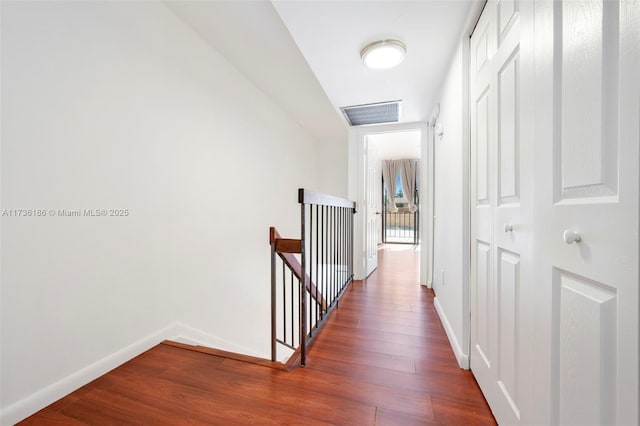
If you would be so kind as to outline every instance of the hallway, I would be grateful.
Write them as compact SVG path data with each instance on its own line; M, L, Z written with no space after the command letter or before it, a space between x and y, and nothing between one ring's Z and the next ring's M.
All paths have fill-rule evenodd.
M366 281L354 283L310 349L307 366L287 372L161 344L30 417L23 424L291 424L400 425L489 425L495 422L470 372L459 369L433 306L433 293L417 284L418 252L410 245L388 245L379 250L379 268Z
M341 375L345 382L353 382L354 386L371 387L370 394L361 399L377 407L375 425L471 424L495 424L489 409L471 373L459 368L433 305L433 292L418 284L419 252L411 245L389 244L378 250L378 268L366 281L354 283L310 351L308 370Z

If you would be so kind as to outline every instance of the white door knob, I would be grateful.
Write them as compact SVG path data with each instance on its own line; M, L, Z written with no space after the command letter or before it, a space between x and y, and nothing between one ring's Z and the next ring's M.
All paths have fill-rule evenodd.
M504 223L503 228L504 232L512 232L513 230L513 225L509 223Z
M563 238L566 244L571 244L575 242L577 243L581 241L581 237L580 234L576 233L572 230L568 229L563 231Z

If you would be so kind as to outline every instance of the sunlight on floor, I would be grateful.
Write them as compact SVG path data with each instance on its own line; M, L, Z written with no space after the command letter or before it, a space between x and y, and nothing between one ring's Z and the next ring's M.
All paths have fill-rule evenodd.
M399 244L385 243L387 244L382 244L378 246L378 250L391 251L420 251L420 247L419 245L417 246L409 244Z

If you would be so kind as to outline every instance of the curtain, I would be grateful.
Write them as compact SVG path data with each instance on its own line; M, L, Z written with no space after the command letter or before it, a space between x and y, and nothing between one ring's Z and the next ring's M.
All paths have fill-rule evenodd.
M382 169L383 177L389 203L387 207L387 211L392 212L397 212L398 210L395 201L396 185L398 173L398 163L394 160L382 160Z
M418 159L406 159L404 160L397 160L400 165L399 169L400 175L400 179L402 184L404 196L407 200L409 205L409 210L413 212L417 211L415 196L417 171L418 167Z

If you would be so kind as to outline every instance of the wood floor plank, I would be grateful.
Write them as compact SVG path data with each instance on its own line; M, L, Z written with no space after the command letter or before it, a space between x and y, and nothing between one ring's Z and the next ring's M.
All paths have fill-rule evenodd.
M342 362L329 360L320 360L322 361L307 365L306 370L320 371L342 377L347 377L352 380L390 388L416 391L425 395L454 396L462 402L475 405L486 410L486 401L477 397L480 393L471 374L459 374L467 372L457 369L446 369L436 368L429 375L425 374L418 376L414 374L400 372L389 370L377 370L373 375L370 368Z
M250 393L243 394L237 390L248 388L241 380L222 380L218 375L215 386L205 388L195 385L196 380L190 380L188 385L164 377L152 378L137 378L113 387L112 391L127 397L128 400L146 404L158 408L162 407L164 411L177 414L181 417L205 422L217 422L222 423L232 420L238 424L300 424L312 422L316 424L331 424L308 416L303 412L295 414L278 404L272 404L258 400Z
M318 342L309 356L311 357L318 356L326 359L343 360L348 360L349 363L367 366L378 369L379 368L406 372L415 373L415 364L413 358L405 356L391 355L383 353L363 350L352 348L327 347Z
M153 424L160 425L183 424L205 424L204 419L198 420L186 415L138 401L130 399L123 395L101 390L96 390L60 411L60 413L75 421L84 424L109 425L126 424Z
M379 408L377 412L375 424L377 426L396 426L400 425L405 426L440 426L443 424L431 418L426 418L413 416L393 410Z
M48 411L39 412L37 416L33 416L26 419L22 422L20 424L24 426L38 426L42 425L53 426L77 426L86 424L81 422L80 422L61 413L53 410L46 410Z
M271 374L262 366L236 362L229 360L215 370L216 381L212 382L207 375L202 375L203 371L199 369L189 371L176 369L171 369L162 374L163 379L173 382L181 382L205 391L217 396L222 395L227 398L239 400L250 398L249 402L261 405L279 407L281 410L311 418L319 419L334 424L351 424L362 421L368 422L373 421L375 414L375 406L342 398L334 393L331 388L328 392L317 384L312 386L296 386L295 381L291 380L291 374Z
M222 353L190 350L178 345L160 344L23 421L24 425L115 425L130 424L179 425L221 424L368 425L495 425L495 421L472 374L459 368L433 304L433 292L417 284L418 253L412 247L390 245L379 251L379 268L367 280L353 283L314 341L308 353L307 367L285 371L247 362L244 357L225 357Z
M343 319L347 319L351 317L355 317L359 320L365 319L373 319L394 322L408 321L411 322L422 321L419 323L426 326L431 325L430 320L432 316L422 311L418 312L397 310L389 309L385 311L375 311L367 309L365 310L361 307L357 307L351 303L349 305L340 309L340 314Z
M335 351L339 353L341 350L374 352L389 355L407 357L411 359L422 360L430 362L436 361L457 366L451 349L441 345L428 344L417 341L410 344L396 345L387 343L384 338L380 339L365 337L354 340L346 333L334 333L329 330L326 333L328 338L317 344L317 348L326 347L330 351Z
M444 425L457 426L474 426L493 425L497 424L491 413L453 399L437 397L432 397L432 401L434 408L436 421Z
M433 417L430 401L424 397L423 393L382 384L373 384L355 379L347 376L321 372L307 373L305 368L292 371L286 379L286 385L292 393L304 393L311 390L317 393L322 393L329 397L335 396L345 401L351 401L363 404L393 408L406 411L418 416ZM243 368L231 363L223 368L232 369L236 375L261 374L252 367Z

